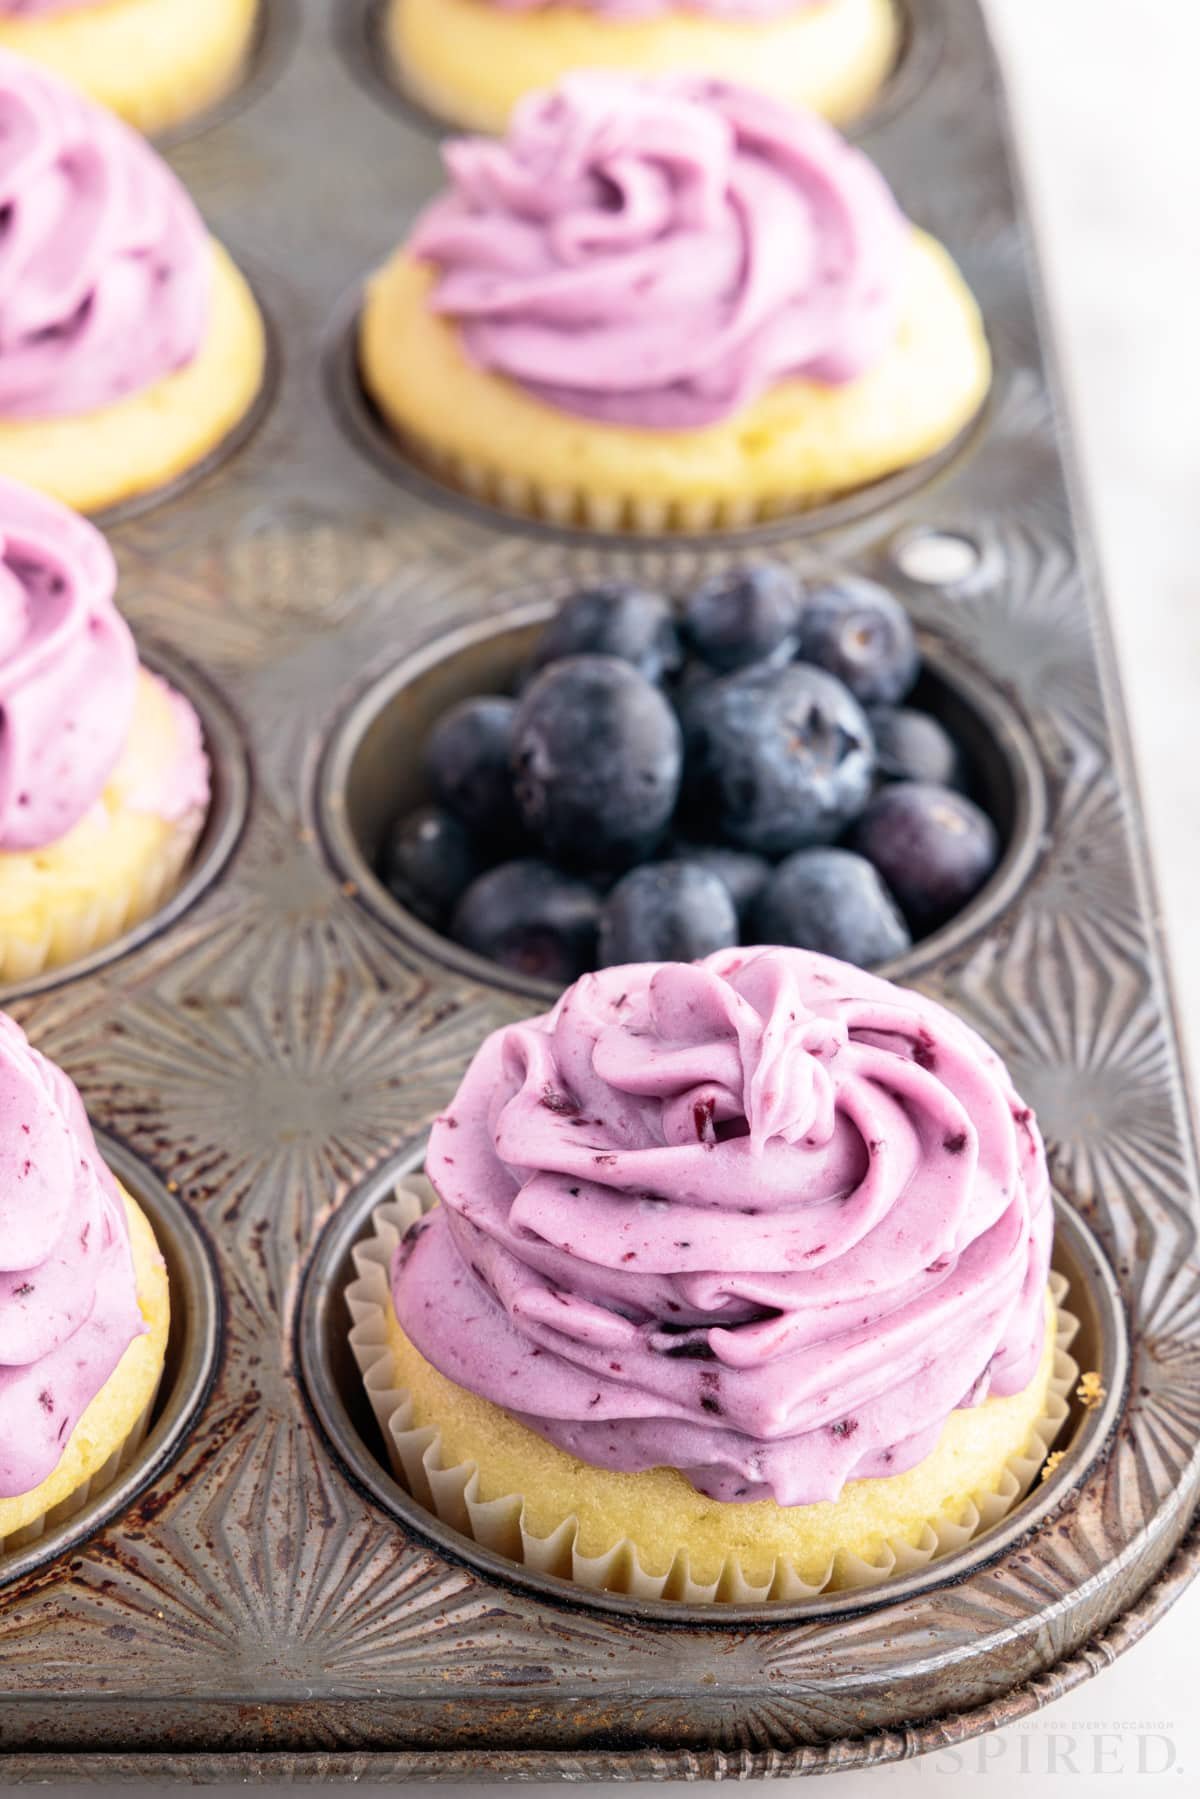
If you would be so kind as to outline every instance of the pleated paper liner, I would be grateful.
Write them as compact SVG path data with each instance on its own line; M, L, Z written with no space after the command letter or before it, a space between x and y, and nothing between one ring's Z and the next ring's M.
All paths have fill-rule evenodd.
M149 918L174 896L190 863L205 822L205 813L197 811L178 821L153 858L147 860L130 883L97 893L62 893L53 888L51 876L45 895L39 895L16 927L6 927L3 905L4 857L0 852L0 983L7 984L33 979L48 970L66 966L106 947Z
M525 1500L519 1493L483 1502L475 1463L445 1467L437 1430L413 1427L411 1395L396 1383L395 1361L387 1340L387 1317L391 1302L389 1273L393 1252L407 1228L433 1204L433 1190L422 1175L405 1180L372 1215L372 1235L353 1248L357 1277L345 1291L353 1323L349 1339L374 1414L384 1436L394 1474L415 1500L445 1523L485 1547L538 1570L569 1578L587 1588L623 1593L636 1598L675 1599L689 1603L779 1601L797 1602L830 1592L873 1587L957 1551L1004 1518L1030 1490L1068 1416L1068 1399L1080 1376L1069 1350L1079 1323L1063 1306L1068 1283L1054 1271L1049 1284L1057 1312L1057 1335L1047 1408L1023 1455L1010 1458L995 1492L975 1493L958 1519L928 1521L914 1545L903 1538L886 1541L878 1563L843 1553L832 1560L820 1582L805 1581L793 1565L780 1557L768 1584L755 1584L746 1579L732 1555L715 1580L703 1583L692 1579L684 1551L664 1575L647 1573L631 1541L622 1538L601 1556L584 1556L578 1548L579 1522L568 1516L549 1537L535 1537L524 1525Z

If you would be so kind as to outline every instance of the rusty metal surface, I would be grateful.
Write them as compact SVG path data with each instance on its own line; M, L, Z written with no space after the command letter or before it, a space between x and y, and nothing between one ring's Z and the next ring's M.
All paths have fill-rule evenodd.
M1196 1169L1106 623L1071 511L993 63L974 0L910 0L912 71L861 135L913 217L946 240L982 299L998 363L996 394L986 416L937 476L772 534L782 555L851 557L896 579L936 655L994 694L1032 750L1045 821L999 900L919 960L913 981L958 1008L998 1045L1046 1126L1057 1188L1102 1244L1128 1316L1131 1373L1106 1455L1058 1486L1030 1534L973 1558L957 1579L852 1607L758 1623L634 1618L525 1590L389 1515L333 1453L306 1400L295 1348L322 1282L303 1284L322 1230L409 1154L485 1031L533 1003L399 929L330 856L328 773L342 724L388 671L440 637L477 628L602 567L679 585L729 545L600 543L507 524L404 474L348 417L345 334L360 277L389 251L439 177L435 137L363 75L361 0L277 0L269 23L270 77L169 156L255 282L275 328L279 376L257 430L198 483L113 525L124 607L141 637L191 666L220 699L206 715L225 790L236 795L244 752L246 816L179 915L118 958L9 1003L37 1043L73 1074L97 1123L176 1194L214 1247L223 1306L219 1370L197 1419L118 1522L4 1587L0 1601L0 1774L12 1779L119 1774L646 1776L803 1772L889 1760L990 1727L1060 1695L1142 1633L1196 1569L1196 1539L1184 1541L1200 1484L1200 1291L1195 1251ZM909 548L924 530L967 535L980 552L972 572L947 587L915 578Z

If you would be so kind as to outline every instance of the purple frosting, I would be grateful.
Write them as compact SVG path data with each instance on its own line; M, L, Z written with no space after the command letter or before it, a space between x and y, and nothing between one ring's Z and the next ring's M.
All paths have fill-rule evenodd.
M552 406L590 418L637 427L694 428L728 418L785 378L801 376L832 385L852 381L880 361L897 334L908 228L881 174L827 123L750 90L692 76L645 81L587 72L521 103L505 140L461 139L445 151L452 188L419 218L409 248L438 271L429 303L457 325L467 354L482 368L510 378Z
M32 62L0 50L0 418L33 419L88 413L145 388L190 362L202 344L209 318L212 254L205 227L180 182L146 142L110 113Z
M1052 1219L1047 1163L1036 1125L997 1057L970 1029L934 1002L830 959L792 949L725 951L698 965L639 965L586 976L546 1016L497 1031L478 1052L448 1113L435 1123L425 1166L443 1204L400 1244L391 1274L397 1318L419 1351L449 1379L507 1409L553 1443L593 1465L631 1472L669 1464L714 1499L800 1504L836 1498L846 1480L899 1473L926 1457L954 1409L1025 1389L1041 1360Z

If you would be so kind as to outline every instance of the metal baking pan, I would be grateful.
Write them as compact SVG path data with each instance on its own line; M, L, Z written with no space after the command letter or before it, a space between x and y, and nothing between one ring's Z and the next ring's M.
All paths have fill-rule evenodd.
M1064 1460L1004 1526L946 1565L879 1591L791 1608L633 1607L514 1572L417 1513L389 1477L345 1361L341 1287L351 1242L390 1180L419 1160L425 1132L485 1031L541 1002L404 918L372 877L370 854L390 806L412 792L410 745L445 698L510 669L537 617L572 582L602 570L680 587L739 541L607 541L528 527L466 504L406 468L374 426L347 347L362 277L389 252L439 178L437 134L373 61L375 9L359 0L271 0L249 89L168 155L249 273L270 318L278 366L257 426L194 482L111 522L124 606L148 654L198 699L217 772L218 812L190 889L157 925L85 968L5 999L38 1044L73 1074L123 1176L150 1207L172 1254L178 1319L162 1415L139 1464L89 1518L0 1562L0 1774L4 1777L736 1776L843 1768L916 1753L1013 1719L1060 1695L1145 1631L1196 1570L1200 1538L1188 1532L1200 1484L1200 1331L1196 1164L1107 626L1069 489L994 62L974 0L908 0L905 62L860 135L914 218L946 240L983 302L997 363L996 392L982 420L936 467L769 531L775 551L806 568L833 558L883 572L910 602L927 654L927 697L963 730L1007 841L1001 870L971 910L893 971L959 1009L998 1045L1045 1125L1059 1200L1059 1255L1107 1401L1074 1421Z

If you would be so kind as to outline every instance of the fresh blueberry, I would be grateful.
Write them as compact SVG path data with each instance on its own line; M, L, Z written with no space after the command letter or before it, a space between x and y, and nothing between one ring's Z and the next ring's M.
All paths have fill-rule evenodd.
M775 869L753 913L755 941L814 950L867 968L903 953L911 944L910 933L894 901L874 867L861 856L836 847L803 850L786 859Z
M484 957L525 975L565 986L595 966L599 898L589 884L573 878L539 860L525 859L505 863L480 876L466 891L452 916L451 933L454 940Z
M687 819L697 834L720 837L733 846L772 858L837 837L862 809L871 792L874 772L874 747L868 722L859 704L839 681L821 670L798 664L776 669L757 668L722 678L704 690L702 700L687 707Z
M923 934L952 916L977 892L997 864L999 849L997 833L990 819L970 799L944 786L925 783L902 783L883 788L866 809L854 833L853 846L873 863L899 902L915 934Z
M725 883L711 871L685 861L667 861L639 866L619 880L601 910L599 937L599 965L606 968L630 962L691 961L738 943L738 922L733 900Z
M926 713L912 708L879 706L867 710L876 746L878 776L889 781L918 781L959 788L964 785L963 759L959 747L938 720Z
M812 589L800 617L798 657L839 677L863 705L895 704L909 693L919 673L919 655L911 623L904 608L887 589L863 577L847 577Z
M516 705L510 698L483 696L462 700L441 716L425 742L424 765L434 796L472 831L497 843L520 837L511 771L511 744Z
M567 599L543 631L534 652L532 666L536 670L568 657L585 654L609 655L630 664L655 686L681 668L682 651L670 600L658 593L615 581L583 589Z
M771 875L771 865L762 857L746 852L720 846L696 845L682 842L675 847L674 855L679 861L703 868L716 875L723 881L733 900L739 921L745 921Z
M424 806L398 820L386 838L380 860L380 875L393 897L427 924L439 927L482 866L467 830L457 818L437 806Z
M691 593L684 608L683 625L686 642L702 661L722 673L766 661L777 662L789 661L796 651L802 594L798 578L781 563L752 564L709 579Z
M650 856L675 810L682 770L682 734L678 719L663 694L627 663L611 657L582 656L551 664L536 677L521 700L513 734L513 762L517 800L524 823L553 861L585 869L618 870Z

